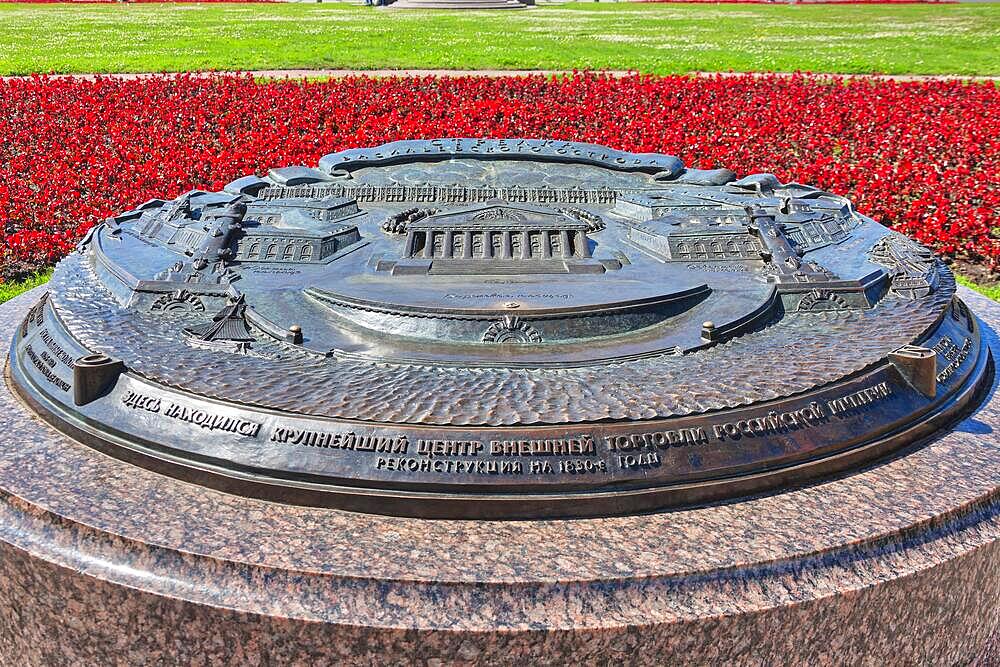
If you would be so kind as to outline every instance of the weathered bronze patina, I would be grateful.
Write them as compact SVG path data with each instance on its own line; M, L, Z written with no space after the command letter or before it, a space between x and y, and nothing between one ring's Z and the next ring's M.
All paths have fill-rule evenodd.
M402 142L327 155L317 168L291 167L239 179L220 192L191 192L172 201L152 200L97 227L56 270L49 294L29 314L12 345L11 374L20 394L58 428L112 455L217 488L291 502L424 517L525 517L615 514L705 502L795 484L866 463L927 438L970 406L992 366L973 315L954 295L954 277L927 250L858 213L845 198L762 174L738 179L731 171L686 169L674 156L623 153L597 145L533 140L444 139Z

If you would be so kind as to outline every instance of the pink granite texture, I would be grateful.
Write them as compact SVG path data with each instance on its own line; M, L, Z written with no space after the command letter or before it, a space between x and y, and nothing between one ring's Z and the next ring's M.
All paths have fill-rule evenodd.
M947 436L860 472L787 492L689 510L609 519L533 521L438 521L397 518L284 505L227 495L135 468L67 439L26 413L4 384L0 393L0 665L156 665L392 663L577 664L1000 665L1000 399L995 395ZM8 337L38 292L0 306L0 333ZM985 334L1000 352L989 323L1000 323L1000 306L965 291L962 296L987 323Z

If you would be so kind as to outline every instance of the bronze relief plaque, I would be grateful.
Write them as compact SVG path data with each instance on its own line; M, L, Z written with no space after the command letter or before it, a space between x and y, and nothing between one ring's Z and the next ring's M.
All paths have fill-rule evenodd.
M289 167L239 179L220 192L193 191L171 201L152 200L95 228L57 269L48 294L34 307L12 343L10 375L20 394L51 423L87 444L128 461L223 490L282 501L408 516L499 518L596 516L703 503L794 485L865 464L926 439L974 406L993 366L973 315L956 296L952 273L926 249L865 217L842 197L763 174L739 178L727 170L689 170L674 156L626 153L590 144L534 140L443 139L401 142L327 155L316 168Z

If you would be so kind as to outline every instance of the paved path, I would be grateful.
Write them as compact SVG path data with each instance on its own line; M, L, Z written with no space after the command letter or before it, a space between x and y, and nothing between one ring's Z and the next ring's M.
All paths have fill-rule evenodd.
M389 69L365 70L330 69L276 69L268 70L205 72L190 72L190 76L205 77L220 74L248 74L261 78L339 78L351 76L393 77L446 77L479 76L492 77L541 75L548 76L564 76L573 72L565 70L499 70ZM815 73L819 76L837 76L845 78L877 78L901 81L943 80L959 80L1000 81L1000 76L930 75L884 75ZM110 73L106 74L56 74L51 77L92 80L99 77L130 80L154 77L170 76L176 73ZM690 76L708 77L718 75L725 77L737 77L747 74L739 72L690 72ZM597 73L618 77L630 76L635 72L602 70ZM749 73L754 76L794 76L794 73L778 72L774 73ZM29 76L3 76L3 80L32 78Z

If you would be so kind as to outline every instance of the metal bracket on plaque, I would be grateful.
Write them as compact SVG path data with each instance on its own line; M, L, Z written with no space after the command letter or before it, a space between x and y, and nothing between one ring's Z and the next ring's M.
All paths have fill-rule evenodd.
M76 360L73 366L73 380L74 402L77 406L85 405L108 394L114 386L125 368L122 361L113 359L105 354L90 354Z
M902 377L915 389L931 399L936 395L937 383L937 355L934 350L916 345L906 345L896 350L888 355L889 361L899 372Z

